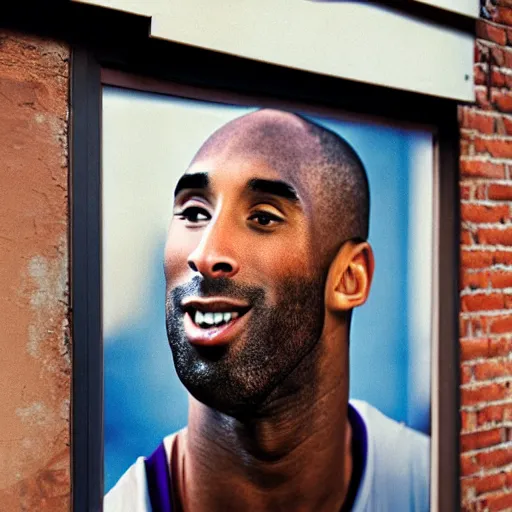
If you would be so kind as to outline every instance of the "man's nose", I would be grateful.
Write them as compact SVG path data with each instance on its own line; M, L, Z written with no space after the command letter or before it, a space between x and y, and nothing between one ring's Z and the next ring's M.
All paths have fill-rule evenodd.
M217 222L211 224L207 227L199 244L193 252L189 255L188 262L189 267L194 271L201 273L204 277L217 278L225 277L230 278L237 274L239 270L239 264L234 252L232 236L228 233L231 231Z

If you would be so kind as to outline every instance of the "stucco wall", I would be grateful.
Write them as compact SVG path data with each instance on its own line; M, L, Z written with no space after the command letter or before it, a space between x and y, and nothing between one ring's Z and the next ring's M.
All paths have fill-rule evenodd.
M70 495L70 342L68 320L68 189L67 144L69 50L66 44L0 30L0 405L0 510L60 511L69 509Z

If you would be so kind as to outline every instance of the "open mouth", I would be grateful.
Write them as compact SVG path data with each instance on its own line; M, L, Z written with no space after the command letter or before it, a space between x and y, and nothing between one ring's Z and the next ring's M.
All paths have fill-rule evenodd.
M191 315L194 323L201 328L206 329L213 327L219 327L228 323L236 319L239 315L238 311L226 312L202 312L197 310Z
M236 327L247 313L250 311L251 307L245 304L238 303L225 300L213 299L197 299L195 300L184 301L182 305L185 315L185 330L189 339L192 343L205 344L227 343L237 332Z
M220 309L212 306L205 305L198 307L189 306L184 309L189 315L195 325L203 329L209 329L223 326L232 322L241 317L249 311L250 307L242 308L234 308L232 305L228 311L224 308Z

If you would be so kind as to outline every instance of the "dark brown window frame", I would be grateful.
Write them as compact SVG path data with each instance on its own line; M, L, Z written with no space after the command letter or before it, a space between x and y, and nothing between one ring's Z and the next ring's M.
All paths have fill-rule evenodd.
M140 38L80 43L73 51L71 94L71 206L73 342L73 511L101 510L103 494L103 375L101 260L101 99L103 86L110 85L163 94L233 103L246 103L295 107L320 113L326 108L331 115L334 110L359 117L380 118L392 123L431 126L435 134L437 206L438 219L434 237L436 241L434 299L437 321L434 334L438 348L431 370L437 372L438 386L436 396L432 395L432 415L440 429L432 454L438 469L431 482L436 491L431 510L451 512L460 509L459 461L459 352L458 331L459 221L458 150L459 138L456 102L449 100L373 86L257 62L173 43Z

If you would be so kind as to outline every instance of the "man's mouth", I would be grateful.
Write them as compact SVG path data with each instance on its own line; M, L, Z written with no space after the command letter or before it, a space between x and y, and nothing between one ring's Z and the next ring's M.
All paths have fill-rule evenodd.
M236 319L239 315L239 313L235 311L229 312L203 312L196 310L192 317L195 324L203 329L207 329L212 327L218 327L226 324Z
M182 308L184 311L184 321L185 331L190 342L194 344L207 345L211 345L229 343L241 330L236 328L246 314L250 311L251 307L246 304L229 300L217 298L202 298L200 299L187 299L182 302Z

